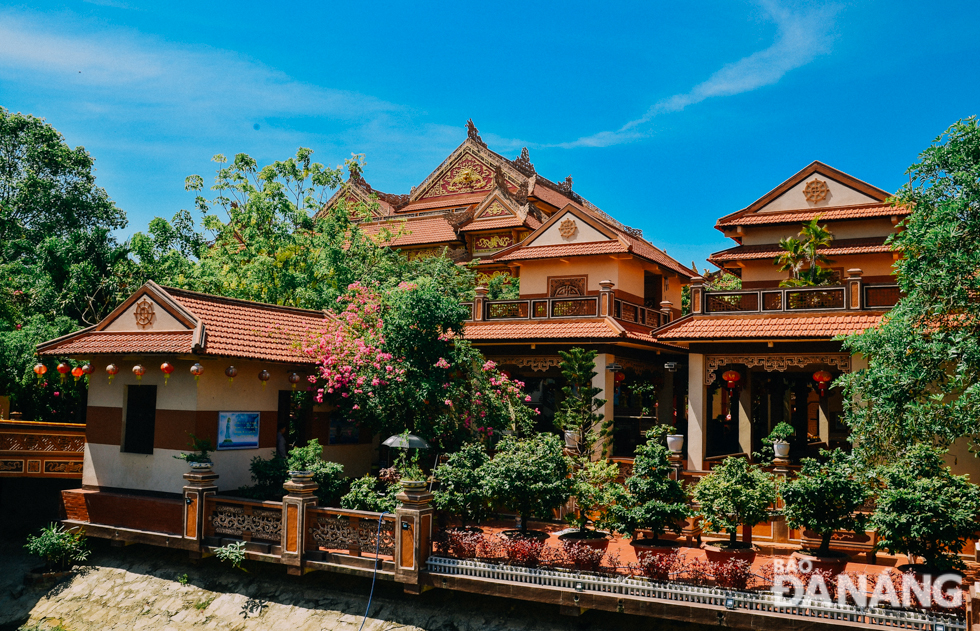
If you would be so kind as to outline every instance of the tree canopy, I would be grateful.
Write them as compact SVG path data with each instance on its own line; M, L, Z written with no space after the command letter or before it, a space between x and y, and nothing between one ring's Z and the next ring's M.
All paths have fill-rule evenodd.
M868 463L888 463L912 445L922 443L946 447L960 437L966 437L976 449L980 426L980 309L980 224L980 127L974 117L954 124L933 142L908 169L909 183L902 187L895 202L913 210L889 243L903 255L895 264L896 279L903 296L880 324L844 341L846 350L866 356L869 367L840 377L846 396L868 404L851 406L844 412L859 452Z

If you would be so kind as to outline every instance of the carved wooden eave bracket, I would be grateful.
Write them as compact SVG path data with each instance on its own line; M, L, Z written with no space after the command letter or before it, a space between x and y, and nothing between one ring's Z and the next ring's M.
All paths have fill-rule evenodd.
M830 353L826 354L788 354L784 355L774 354L752 355L706 355L704 382L706 386L714 383L716 371L720 368L732 365L744 365L749 368L761 367L768 372L783 372L792 367L801 368L814 364L823 364L838 368L841 372L851 372L851 355L844 353Z

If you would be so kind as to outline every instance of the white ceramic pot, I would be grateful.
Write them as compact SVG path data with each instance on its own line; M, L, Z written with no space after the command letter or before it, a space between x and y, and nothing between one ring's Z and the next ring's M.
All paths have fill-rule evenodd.
M211 469L213 465L212 461L200 462L192 462L194 461L188 463L192 471L206 471Z
M564 433L565 443L566 448L573 449L577 449L579 442L579 431L566 430Z
M773 446L776 457L783 458L788 457L790 450L790 443L783 441L774 441Z
M669 450L677 455L683 451L684 440L684 436L679 434L673 434L667 436L667 445Z

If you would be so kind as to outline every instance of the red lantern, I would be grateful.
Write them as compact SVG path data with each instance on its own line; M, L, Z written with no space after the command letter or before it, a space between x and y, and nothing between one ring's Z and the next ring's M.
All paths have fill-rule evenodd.
M733 370L729 370L722 375L722 379L727 383L727 385L730 389L734 389L737 385L741 378L741 374L737 371Z
M297 384L301 381L301 377L297 372L292 372L288 377L289 382L292 384L292 388L295 390Z
M71 373L74 378L75 382L76 382L83 376L84 372L82 367L76 365L71 371Z
M198 383L201 375L204 373L204 367L200 363L196 363L190 367L190 372L194 376L196 384Z
M114 377L119 371L119 368L114 364L109 363L106 367L106 370L108 377L109 384L111 384Z
M170 375L175 369L173 365L168 362L163 362L160 367L161 371L165 374L165 384L166 386Z
M135 364L132 369L133 374L137 377L137 379L140 383L142 377L145 373L145 368L139 364Z
M813 378L817 385L819 396L826 396L828 385L833 379L832 374L824 370L814 372Z
M60 374L60 378L62 382L64 382L65 376L71 371L71 367L65 363L59 363L56 369Z
M616 384L621 384L626 378L625 374L618 371L614 373L614 380Z
M43 376L48 370L46 366L41 363L39 363L34 366L33 371L36 375L38 379L39 384L43 378Z
M238 370L233 366L228 366L225 371L225 375L229 378L229 382L232 383L234 378L237 374Z
M89 363L87 363L82 366L82 370L85 375L91 375L94 371L94 367Z
M263 370L258 373L258 378L262 383L263 387L265 387L267 383L271 378L271 374L266 370Z

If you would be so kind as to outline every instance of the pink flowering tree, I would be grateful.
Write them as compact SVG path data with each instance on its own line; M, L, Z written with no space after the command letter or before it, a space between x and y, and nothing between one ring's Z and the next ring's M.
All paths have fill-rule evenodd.
M332 404L347 418L384 434L400 433L406 429L445 448L500 434L501 430L528 428L534 411L527 407L522 383L508 378L460 336L466 311L455 292L449 291L433 277L424 277L415 282L402 282L389 289L352 284L322 328L305 336L301 349L316 361L317 372L309 378L315 401Z

